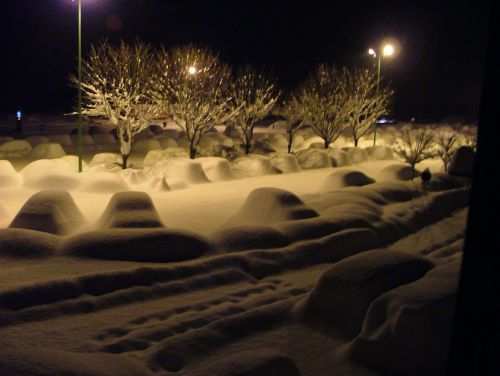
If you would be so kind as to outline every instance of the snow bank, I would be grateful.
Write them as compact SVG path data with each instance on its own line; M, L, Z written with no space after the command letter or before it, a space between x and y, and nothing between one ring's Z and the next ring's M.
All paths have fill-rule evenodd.
M376 145L374 146L370 146L366 148L365 147L366 154L367 152L368 157L374 160L387 160L394 159L394 155L393 151L390 146L380 145Z
M139 139L133 143L133 145L132 149L134 153L147 153L153 150L161 150L162 148L161 144L155 139Z
M97 166L103 164L114 164L121 165L122 163L122 156L116 153L112 153L106 152L108 153L98 153L94 155L89 163L89 166L92 167Z
M320 193L324 193L340 189L345 187L352 186L362 186L376 182L367 176L363 173L359 171L350 169L344 169L339 171L335 171L328 176L320 187L318 191Z
M85 145L94 145L95 143L93 138L94 137L88 134L83 134L82 137L82 144ZM73 144L77 145L78 143L78 134L73 134L70 136L73 143Z
M41 191L31 196L25 204L21 208L9 226L11 228L21 228L28 229L56 234L68 234L84 224L85 220L70 194L66 191L53 189Z
M54 143L42 143L35 145L30 154L30 158L37 159L50 159L57 158L67 155L63 149L60 144Z
M0 188L6 188L19 186L21 183L21 179L19 175L15 169L10 161L6 160L0 160Z
M8 141L0 145L0 159L23 158L29 155L32 149L30 143L24 140L11 140L13 141Z
M254 225L256 226L242 226L232 227L220 230L212 234L211 238L215 243L219 250L232 252L237 251L255 249L265 249L282 247L287 245L291 242L282 232L272 227L260 226Z
M475 154L472 148L466 146L462 146L456 151L448 168L448 173L452 175L471 177L473 173L474 161Z
M264 139L265 143L269 145L272 148L276 150L283 151L287 151L288 143L287 137L285 135L281 134L270 134Z
M87 172L83 172L78 175L81 183L80 190L87 192L94 193L113 193L128 190L128 185L124 181L119 174L108 172L102 172L91 171Z
M133 186L138 186L143 185L148 183L151 177L142 169L126 168L128 169L119 169L118 173L121 177L128 185Z
M324 273L304 300L298 304L298 310L303 318L316 317L332 325L341 332L350 337L356 336L360 332L365 316L366 311L373 300L384 293L399 286L419 279L435 265L424 258L405 253L379 249L358 254L344 259L334 264L328 271Z
M161 148L165 149L170 148L177 148L178 146L178 145L175 139L167 137L162 137L157 139L157 140L160 144Z
M454 311L460 267L460 262L454 262L437 267L429 272L422 278L389 291L379 297L370 305L360 334L355 340L352 347L352 356L358 361L384 374L402 374L412 376L426 375L431 376L436 376L445 374L448 351Z
M181 134L178 130L174 129L164 129L162 135L168 138L170 138L176 140L181 136Z
M317 136L313 136L311 137L305 138L302 144L301 143L301 148L305 149L309 149L313 144L320 144L324 149L324 141L321 137Z
M57 143L61 145L62 146L73 146L73 142L70 136L66 134L57 134L53 135L50 135L48 136L49 142L53 143Z
M24 138L24 140L30 143L30 144L33 148L38 145L41 144L45 144L50 143L50 142L47 136L37 135L33 136L28 136Z
M233 227L243 225L270 225L278 222L309 218L319 216L316 212L303 203L299 198L289 191L275 188L259 188L252 191L248 196L242 206L226 223L223 227Z
M66 155L52 160L53 162L58 163L62 162L66 163L68 167L70 167L71 171L78 172L78 168L79 160L78 156L74 155ZM89 167L86 162L82 159L82 170L86 172L89 168Z
M305 169L320 168L331 167L332 165L330 158L328 155L327 151L318 149L308 149L299 151L295 154L297 161L301 168Z
M352 163L348 156L347 152L341 149L335 148L329 148L328 152L327 152L332 162L332 165L336 167L350 166Z
M63 253L69 255L102 259L147 262L176 262L196 258L212 250L212 244L204 238L189 232L172 230L158 229L117 228L85 232L69 238L63 246Z
M210 181L214 182L221 181L225 181L235 179L235 176L232 170L231 165L227 160L223 158L213 157L202 157L195 160L200 163L201 163L203 171Z
M30 258L47 257L56 254L60 245L60 237L49 233L19 228L9 228L0 230L0 257L19 258Z
M22 169L20 173L25 187L38 190L49 189L55 188L69 190L73 190L80 186L80 180L75 168L72 168L65 160L59 159L50 160L46 159L40 159L29 164Z
M377 176L377 180L382 181L389 181L393 180L400 181L407 181L420 176L420 172L416 170L414 172L408 164L399 163L397 164L392 164L385 167L379 172Z
M183 148L179 147L170 148L165 150L153 150L149 152L144 159L143 164L145 167L150 166L154 164L159 161L163 161L163 160L176 158L181 159L188 159L189 157L188 151Z
M171 180L178 180L186 182L188 184L195 184L208 183L209 181L200 163L195 160L187 159L177 159L172 159L160 160L144 170L152 176L163 176L167 178L167 181Z
M294 155L281 153L277 153L270 156L270 161L273 167L278 170L282 173L288 173L302 171Z
M108 133L97 133L92 136L94 140L95 144L108 145L116 145L118 142L114 136L112 134Z
M9 136L0 136L0 145L6 142L14 140L14 138Z
M147 228L164 227L150 197L147 193L131 191L132 192L123 192L115 193L112 197L98 222L98 228Z
M365 162L368 160L368 155L366 151L363 148L359 147L346 147L348 148L344 148L344 149L347 153L349 160L356 164L360 163Z
M232 169L234 173L237 177L250 177L263 175L276 174L277 170L273 168L272 164L268 158L264 156L255 154L250 154L238 158L232 161Z

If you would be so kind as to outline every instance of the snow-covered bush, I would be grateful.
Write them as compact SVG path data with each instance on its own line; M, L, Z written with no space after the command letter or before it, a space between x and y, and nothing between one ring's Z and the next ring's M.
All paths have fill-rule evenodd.
M0 159L23 158L30 154L32 147L30 143L24 140L11 140L13 141L8 141L0 145Z
M401 158L411 165L412 169L414 170L416 164L424 160L435 157L436 155L435 147L436 143L435 131L427 127L418 127L409 125L402 128L395 141L394 150Z

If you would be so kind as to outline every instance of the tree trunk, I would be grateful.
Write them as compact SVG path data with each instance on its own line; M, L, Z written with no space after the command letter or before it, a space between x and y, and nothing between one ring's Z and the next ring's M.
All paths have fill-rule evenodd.
M415 169L415 163L413 163L411 164L412 170L412 181L414 181Z
M291 151L293 139L293 134L290 132L288 135L288 144L287 148L288 150L288 154L291 154Z
M358 145L359 139L358 138L354 138L354 146L357 147Z
M443 160L444 164L444 171L447 172L448 168L448 164L447 160Z
M324 148L327 149L328 149L330 143L331 142L325 139L324 144Z
M190 148L189 153L190 159L195 159L196 155L196 147L195 147L192 145L190 145Z
M244 146L245 150L245 154L249 154L251 148L251 144L247 141L248 142L245 142Z
M122 169L126 169L127 167L127 163L129 156L129 154L126 155L122 154Z

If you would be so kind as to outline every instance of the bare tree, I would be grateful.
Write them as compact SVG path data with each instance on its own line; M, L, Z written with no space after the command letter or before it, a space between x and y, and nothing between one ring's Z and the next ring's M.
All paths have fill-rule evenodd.
M236 125L245 150L245 154L249 153L251 148L254 128L257 121L264 118L271 112L277 101L280 94L276 87L275 83L262 74L258 72L250 66L246 66L239 71L232 85L232 103L235 113L233 120Z
M292 95L279 106L275 112L278 115L282 116L284 120L279 122L279 126L283 127L287 133L288 143L288 153L290 154L292 149L293 139L297 131L305 125L303 105L300 101L296 96Z
M395 152L403 159L411 165L414 174L416 164L426 159L436 156L435 146L436 140L435 133L432 129L425 127L417 127L409 125L402 128L396 138L394 148Z
M169 49L162 48L158 53L157 97L163 106L164 113L173 117L178 126L183 129L189 142L190 159L195 158L197 149L202 137L218 123L224 123L233 116L235 111L230 109L230 88L231 70L229 66L221 62L218 56L209 50L191 45Z
M131 153L134 136L151 124L151 120L160 115L161 109L152 98L152 79L154 75L154 56L149 45L139 42L129 45L122 41L118 47L111 46L108 42L104 41L96 46L91 46L88 58L82 61L82 78L83 106L82 113L88 116L104 118L116 128L122 157L122 168L127 168L127 161ZM70 80L72 84L78 84L78 79L72 74Z
M388 112L393 94L393 91L387 87L381 88L377 90L377 76L373 71L365 69L355 69L352 71L344 68L339 76L339 83L341 90L345 92L346 97L345 106L346 121L352 133L354 145L357 146L360 138L369 133L370 133L377 119Z
M309 124L316 134L324 140L324 147L326 148L338 138L345 127L346 119L344 108L346 101L346 93L341 88L339 84L339 72L334 68L321 64L314 73L301 89L298 97L303 106L304 112L304 120Z
M436 140L437 151L436 152L437 156L439 156L443 162L445 171L448 171L448 166L458 148L464 144L465 140L463 136L458 132L456 128L450 129L443 129L438 132Z

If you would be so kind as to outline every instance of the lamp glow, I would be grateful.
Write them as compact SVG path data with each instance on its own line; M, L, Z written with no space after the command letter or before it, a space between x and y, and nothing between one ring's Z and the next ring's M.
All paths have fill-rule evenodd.
M369 54L374 56L375 58L376 54L375 52L371 47L368 51Z
M197 70L195 66L190 66L188 69L188 73L192 75L196 74L197 72Z
M390 44L388 44L384 46L383 51L383 55L385 56L389 56L393 55L394 51L394 47Z

